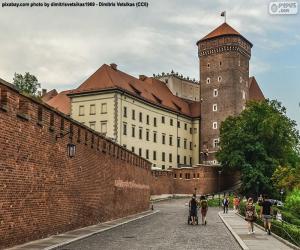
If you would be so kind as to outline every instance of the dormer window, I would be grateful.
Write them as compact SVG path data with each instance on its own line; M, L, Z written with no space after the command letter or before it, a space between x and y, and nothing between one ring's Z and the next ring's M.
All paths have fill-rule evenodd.
M151 95L155 98L156 102L159 102L157 103L162 104L162 100L155 95L153 94Z
M172 100L173 105L175 106L177 110L181 111L182 110L181 107L174 102Z
M130 83L129 84L130 86L134 91L137 95L141 95L141 91L136 88Z

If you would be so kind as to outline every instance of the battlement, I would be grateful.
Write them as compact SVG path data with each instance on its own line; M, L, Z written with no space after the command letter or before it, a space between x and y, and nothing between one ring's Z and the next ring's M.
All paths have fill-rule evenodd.
M61 136L68 133L67 139L63 139L79 145L81 143L102 153L107 154L127 162L133 165L141 167L150 170L151 166L151 162L148 161L116 143L103 135L78 122L39 100L20 93L15 87L15 86L1 79L0 80L0 111L9 113L11 115L16 116L16 118L36 124L37 131L41 132L41 131L50 133L53 140L55 140L56 136Z
M195 84L199 84L199 80L198 82L194 77L193 79L188 76L186 77L181 74L177 73L179 72L174 72L173 70L169 73L162 72L161 74L153 74L153 77L157 79L159 79L163 77L176 77L176 78L181 80L190 82Z

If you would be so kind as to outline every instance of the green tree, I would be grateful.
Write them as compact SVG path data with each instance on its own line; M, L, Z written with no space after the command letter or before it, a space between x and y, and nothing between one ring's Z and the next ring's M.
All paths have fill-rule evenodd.
M257 192L262 192L275 193L275 188L272 176L276 168L280 166L292 166L296 164L295 156L299 156L299 133L296 127L296 122L286 117L286 109L278 101L272 100L273 101L266 100L261 102L257 102L251 101L247 103L247 107L239 116L229 117L221 124L220 135L220 149L217 154L217 158L226 171L231 169L240 170L242 175L242 183L241 192L244 194L254 194Z
M24 75L16 73L14 75L13 81L14 85L18 88L19 91L25 94L27 94L31 96L37 96L37 91L39 87L40 89L40 84L35 76L30 74L29 72L26 72Z

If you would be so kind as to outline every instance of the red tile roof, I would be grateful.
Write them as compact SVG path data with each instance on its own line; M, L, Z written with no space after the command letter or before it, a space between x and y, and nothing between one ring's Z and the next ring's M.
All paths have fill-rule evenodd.
M225 22L219 26L211 32L197 42L197 44L202 41L209 39L214 38L221 36L228 35L238 35L242 37L252 45L252 43L251 43L237 31Z
M56 89L54 89L48 92L44 95L42 96L42 100L45 102L49 101L51 99L57 95L58 93Z
M55 108L61 112L65 113L66 115L70 115L71 107L71 103L70 98L66 95L71 92L71 90L67 90L61 92L48 101L46 101L47 104Z
M257 101L261 101L265 100L265 98L256 80L254 76L253 76L249 78L249 99L252 100Z
M183 100L183 99L173 95L172 93L166 85L166 84L152 77L145 77L141 80L114 68L105 64L104 64L91 76L76 89L70 92L70 94L80 94L90 92L94 92L103 90L108 89L120 89L125 91L128 93L153 104L158 105L173 111L192 117L200 117L200 102L190 102Z

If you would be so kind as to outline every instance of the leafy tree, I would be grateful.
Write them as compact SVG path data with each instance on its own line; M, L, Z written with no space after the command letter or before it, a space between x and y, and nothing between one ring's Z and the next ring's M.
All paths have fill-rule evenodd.
M40 88L40 84L35 76L30 74L29 72L26 72L24 75L16 73L14 75L13 81L14 85L18 88L19 91L25 94L31 95L32 96L36 96L38 88Z
M300 217L300 188L296 188L291 192L290 192L285 201L286 203L285 202L286 207L292 211L298 216Z
M247 107L239 116L229 117L221 124L220 135L220 149L217 154L217 158L226 171L226 169L240 170L242 175L242 184L241 192L244 194L254 194L257 192L266 192L271 193L275 191L273 180L271 178L275 170L279 166L291 166L296 164L296 159L299 155L299 133L296 127L296 122L286 117L286 109L278 101L272 100L273 101L266 100L261 102L257 102L251 101L247 103Z

